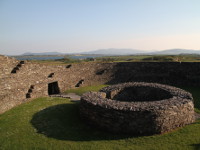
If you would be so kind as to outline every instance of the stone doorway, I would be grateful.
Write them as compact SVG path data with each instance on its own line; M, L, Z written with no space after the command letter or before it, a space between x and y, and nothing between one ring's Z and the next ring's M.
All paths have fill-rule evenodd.
M60 93L60 89L59 88L57 80L56 82L49 83L48 86L48 93L49 95L58 94Z

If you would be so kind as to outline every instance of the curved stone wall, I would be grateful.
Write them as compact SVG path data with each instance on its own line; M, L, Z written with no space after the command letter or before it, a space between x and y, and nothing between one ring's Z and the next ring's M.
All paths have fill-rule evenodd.
M14 58L1 55L0 56L0 79L6 77L11 74L12 69L17 65L15 64L19 64L17 63L20 62L15 59Z
M111 78L108 82L112 84L130 82L152 82L159 83L176 86L195 86L199 87L200 85L200 63L198 62L185 62L181 63L173 62L124 62L120 63L116 63L112 70L114 74L113 78Z
M91 85L100 84L112 84L130 82L151 82L162 83L171 85L188 86L200 86L200 63L181 63L164 62L160 63L154 62L151 63L147 62L130 62L108 63L98 63L94 62L90 63L75 64L57 65L51 65L28 62L29 61L22 62L10 57L0 55L0 110L0 114L22 103L38 97L44 96L48 96L48 84L52 83L57 82L60 90L62 92L68 89Z
M121 101L129 101L127 102L136 101L154 101L167 99L172 98L172 94L170 93L171 92L160 87L160 85L156 84L142 83L138 83L134 82L136 83L130 83L115 85L103 88L102 90L101 88L101 92L105 92L107 94L107 98L108 98Z
M10 72L19 64L18 60L13 66L13 69L11 65L4 66L5 69L10 70L8 75L7 72L3 72L4 77L0 78L0 114L20 104L38 97L48 96L48 85L57 81L60 92L63 92L67 90L72 88L76 88L77 84L80 86L85 86L106 83L111 77L111 71L105 73L101 75L96 75L97 71L102 69L102 67L108 68L113 67L107 63L101 64L93 63L79 64L75 64L67 65L46 65L37 63L33 63L26 61L20 69L15 73ZM78 84L81 80L81 84Z
M125 83L107 87L102 89L101 92L90 92L86 93L81 97L80 112L81 118L87 122L87 123L105 130L116 133L124 133L128 134L145 135L159 134L167 132L172 130L178 127L182 127L195 121L194 113L194 109L193 100L191 94L181 89L170 86L153 83ZM145 87L150 89L154 88L156 89L160 89L167 92L162 95L161 93L160 99L156 97L157 99L149 101L137 100L130 101L129 97L125 94L124 97L121 94L120 100L115 100L115 96L123 90L131 87ZM127 97L129 100L126 100Z

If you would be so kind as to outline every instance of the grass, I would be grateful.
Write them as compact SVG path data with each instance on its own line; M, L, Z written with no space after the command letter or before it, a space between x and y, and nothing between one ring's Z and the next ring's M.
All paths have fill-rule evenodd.
M98 61L102 61L121 62L181 62L199 62L200 60L200 55L193 55L188 54L184 55L130 55L114 56L109 56L101 57L97 58Z
M200 149L200 120L195 122L195 123L166 134L150 136L133 137L122 135L115 135L92 128L81 121L79 117L79 103L70 101L69 99L57 98L51 98L39 98L23 104L8 111L0 116L0 150L134 150L138 149L145 150L154 150L159 149L165 150L170 149L179 150L196 150ZM198 108L200 93L198 94L199 88L186 88L194 94L196 108ZM76 93L80 94L84 91L97 90L105 85L102 86L90 87L76 89Z
M47 65L66 65L66 63L60 61L50 60L29 60L30 62L35 63Z
M195 110L197 113L200 113L200 88L192 87L182 87L180 88L184 89L189 92L192 93L192 94L194 100Z
M90 91L98 91L102 88L107 86L109 85L95 85L97 86L92 86L82 87L74 89L67 90L65 93L76 93L76 94L81 96L83 93Z
M34 63L36 63L48 65L64 65L74 63L85 63L89 62L91 63L98 62L96 63L115 62L181 62L200 62L200 55L190 54L186 54L184 55L129 55L111 56L107 56L97 57L96 56L95 61L89 58L85 59L74 59L69 57L71 56L67 55L63 56L64 57L63 59L51 60L28 60ZM46 57L50 57L48 56L26 56L24 57ZM18 58L23 58L24 56L16 56ZM51 57L54 56L59 56L57 55L51 55ZM90 57L90 55L87 56Z

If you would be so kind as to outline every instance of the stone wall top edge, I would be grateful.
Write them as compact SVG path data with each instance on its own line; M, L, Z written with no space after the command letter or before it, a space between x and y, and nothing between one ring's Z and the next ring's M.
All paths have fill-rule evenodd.
M102 107L107 107L113 109L129 110L134 111L161 109L168 109L171 107L175 107L173 106L179 107L189 102L193 102L193 99L191 94L190 93L179 88L174 87L161 84L153 83L137 82L133 83L129 82L130 83L124 83L110 86L103 88L98 92L90 92L83 94L82 98L80 99L84 102L89 103ZM153 101L142 101L140 102L136 101L131 102L121 101L109 99L105 97L101 96L103 95L103 93L109 94L108 93L113 90L117 90L117 88L134 87L132 86L136 86L157 87L163 89L169 92L172 96L171 98Z
M90 104L104 108L109 109L125 111L145 111L166 110L170 108L177 107L181 107L186 104L192 102L192 100L188 99L180 99L182 100L176 98L172 98L159 101L143 102L126 102L118 101L110 99L100 97L101 93L97 92L87 92L89 93L85 93L81 98L81 101L84 103Z

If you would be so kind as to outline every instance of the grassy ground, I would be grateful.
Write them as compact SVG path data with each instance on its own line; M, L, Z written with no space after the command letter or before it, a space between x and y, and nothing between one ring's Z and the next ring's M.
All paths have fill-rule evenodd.
M85 63L89 62L92 63L96 62L100 63L111 62L200 62L200 55L193 55L187 54L185 55L129 55L113 56L109 56L99 57L95 58L95 62L94 60L90 58L84 59L75 59L71 58L68 56L63 56L66 58L54 60L28 60L34 63L38 63L48 65L64 65L74 63ZM27 56L30 57L50 57L48 56ZM22 57L23 58L25 56L17 56L18 58ZM53 56L54 55L50 56L53 57ZM57 56L56 54L55 57ZM27 57L26 55L25 57Z
M195 111L198 113L200 113L200 88L192 87L182 87L180 88L187 90L185 91L190 91L188 92L192 93L193 99L194 99Z
M125 55L123 56L108 56L97 58L97 61L102 61L123 62L181 62L200 62L200 55Z
M57 98L39 98L29 102L25 103L8 111L0 116L0 150L71 150L133 150L137 149L150 150L161 149L163 150L168 149L179 150L190 149L196 150L200 149L200 120L195 122L195 123L167 134L150 136L132 137L121 135L114 135L94 129L84 124L79 117L79 103L75 102L71 102L67 99ZM188 90L195 94L195 105L200 104L196 102L200 98L199 88L188 88ZM98 90L101 86L97 87L86 87L85 91L92 90L90 89ZM74 91L80 94L83 88L81 88Z
M98 91L102 88L107 86L109 85L98 85L96 86L92 86L82 87L74 89L67 90L65 93L76 93L77 95L81 95L86 92L91 91Z

